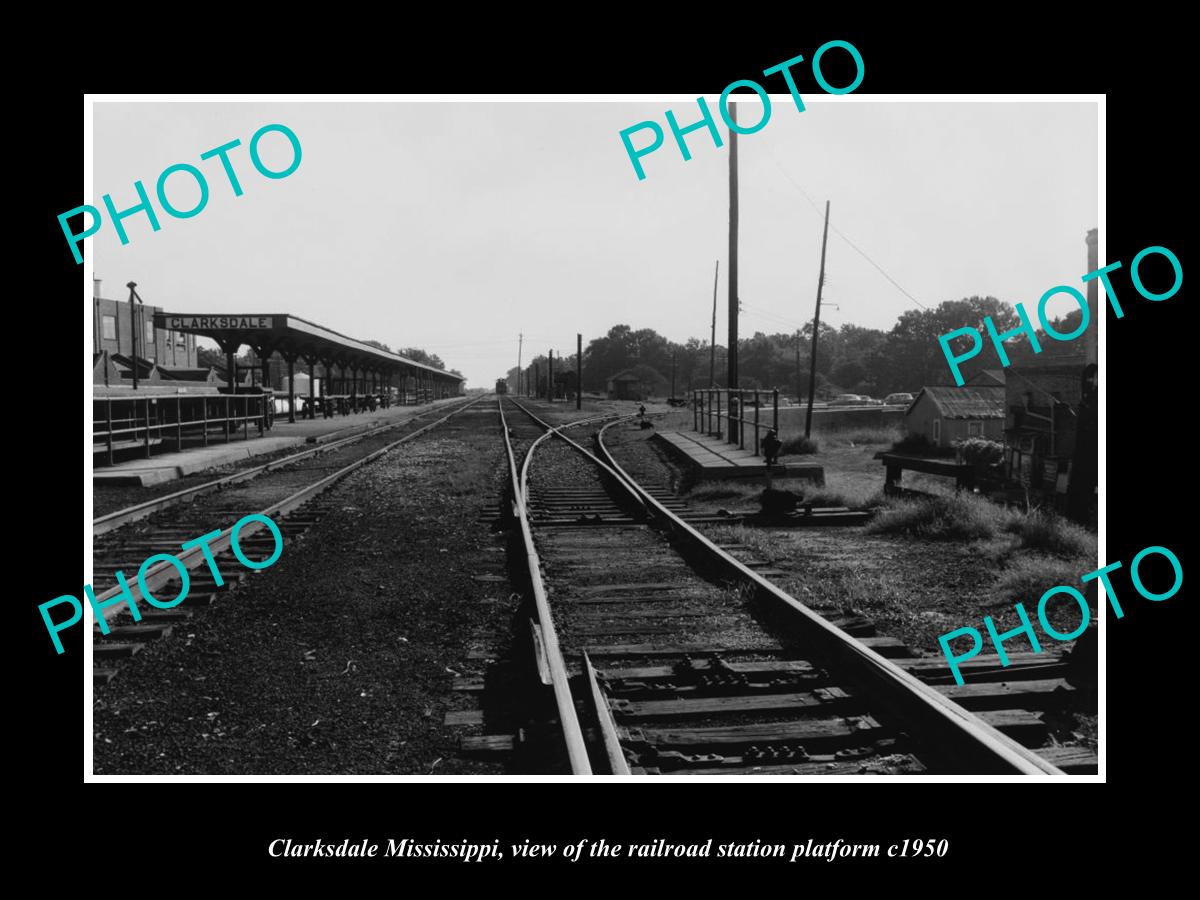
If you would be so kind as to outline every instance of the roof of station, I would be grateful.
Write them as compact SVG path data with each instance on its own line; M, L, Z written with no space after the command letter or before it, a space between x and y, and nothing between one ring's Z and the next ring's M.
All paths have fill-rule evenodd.
M1004 418L1005 388L997 385L957 386L925 386L905 415L913 413L922 394L930 398L944 418L953 419L981 419Z
M210 337L223 346L247 344L265 353L273 352L342 365L412 373L421 372L449 381L462 382L463 377L369 345L291 314L221 314L164 312L154 314L155 327Z

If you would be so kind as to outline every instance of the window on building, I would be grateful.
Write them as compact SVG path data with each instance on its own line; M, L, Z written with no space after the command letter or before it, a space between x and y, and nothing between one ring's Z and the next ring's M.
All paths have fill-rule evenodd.
M983 432L983 423L979 421L969 421L967 431L969 437L975 437L982 436Z
M940 444L940 438L941 424L940 419L934 419L932 422L932 439L934 444Z
M117 340L116 320L115 316L109 315L102 315L102 336L104 340Z
M150 350L154 349L155 339L155 334L153 320L147 319L144 324L145 326L145 344L147 349Z

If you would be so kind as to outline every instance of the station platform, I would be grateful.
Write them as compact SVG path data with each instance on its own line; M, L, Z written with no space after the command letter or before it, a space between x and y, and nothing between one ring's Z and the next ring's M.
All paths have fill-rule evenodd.
M669 448L673 455L689 468L702 480L714 480L770 476L784 478L805 478L820 484L824 483L823 466L812 464L778 464L768 467L761 456L755 456L751 450L740 449L720 438L692 431L657 431L653 438Z
M137 458L94 469L92 483L127 486L146 486L161 483L256 456L270 454L290 448L302 449L306 445L329 442L396 423L403 423L432 409L452 405L463 398L446 398L422 405L402 406L332 418L302 419L293 424L277 418L267 437L251 437L248 441L236 436L228 443L214 443L207 447L198 447L156 455L149 459Z

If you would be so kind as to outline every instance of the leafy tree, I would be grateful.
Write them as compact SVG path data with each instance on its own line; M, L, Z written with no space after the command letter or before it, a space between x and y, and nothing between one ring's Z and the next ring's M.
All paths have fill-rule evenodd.
M226 362L225 355L219 349L197 346L197 364L201 367L218 367L223 368Z
M982 352L960 366L965 380L981 370L1000 366L983 321L989 316L998 332L1013 330L1020 322L1013 306L992 296L974 296L944 302L932 309L904 311L889 331L848 324L837 328L822 322L817 349L817 396L823 399L845 391L881 397L895 391L917 391L925 385L953 384L953 377L938 340L941 335L967 327L981 336ZM679 345L648 329L635 330L622 323L587 344L583 362L584 390L603 391L610 377L639 365L649 366L669 383L673 358L676 366L676 393L708 387L710 379L710 345L706 339L693 337ZM812 322L795 332L770 334L758 332L738 340L739 386L807 396L811 362ZM1028 337L1023 334L1005 341L1005 350L1013 366L1035 358ZM1057 341L1038 333L1043 354L1057 355L1080 352L1077 344ZM718 386L726 385L727 362L725 347L717 346L715 380ZM1076 329L1081 313L1075 310L1050 325L1063 334ZM960 337L950 345L959 353L967 348L970 338ZM536 359L544 379L545 358ZM515 390L516 370L509 370Z
M444 371L446 367L443 361L435 354L431 354L422 349L413 347L396 350L395 352L415 362L421 363Z
M924 385L954 384L953 376L938 339L949 332L964 328L976 330L986 351L992 344L983 322L985 317L991 318L998 332L1006 332L1020 323L1012 305L991 297L974 296L955 301L945 301L932 310L910 310L903 313L888 336L887 361L875 357L884 367L882 390L891 391L906 390L914 392ZM982 353L961 368L965 379L979 370L996 366L994 354ZM1006 350L1011 358L1023 358L1030 352L1027 338L1023 335L1006 343ZM972 342L966 337L962 335L949 343L954 354L965 352Z

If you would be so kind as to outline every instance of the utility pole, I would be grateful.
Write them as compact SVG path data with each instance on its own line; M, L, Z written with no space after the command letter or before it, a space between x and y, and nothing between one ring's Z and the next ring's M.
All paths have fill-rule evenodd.
M548 355L547 372L548 370L547 383L547 400L553 402L553 350L549 350Z
M733 392L738 386L738 296L737 292L738 208L737 163L737 133L732 126L730 130L729 183L730 209L729 216L729 243L728 352L728 389ZM728 419L729 442L736 442L738 424L731 414ZM730 125L736 125L736 103L729 103Z
M581 334L577 334L577 362L576 371L577 377L576 382L576 409L581 411L582 385L582 338Z
M719 265L719 258L715 264L714 277L713 301L710 350L710 387L716 388L715 377L715 333L717 313L717 297Z
M671 392L670 400L674 400L676 391L676 361L677 351L673 350L672 355L672 369Z
M132 387L135 391L138 387L138 358L137 353L139 322L136 314L135 297L138 303L143 302L136 292L136 283L132 281L126 284L130 291L129 303L130 311L131 343L132 369Z
M800 350L802 339L802 331L798 327L796 335L795 362L797 403L799 403L802 395L801 372L801 359Z
M830 206L830 201L827 200L822 243L820 269L813 328L812 353L808 405L806 416L805 435L806 439L810 435L817 369L817 344L819 331L822 290L823 285Z
M515 393L520 394L521 380L521 367L523 343L523 333L519 333L519 346L518 355L517 378L517 384L514 391Z

